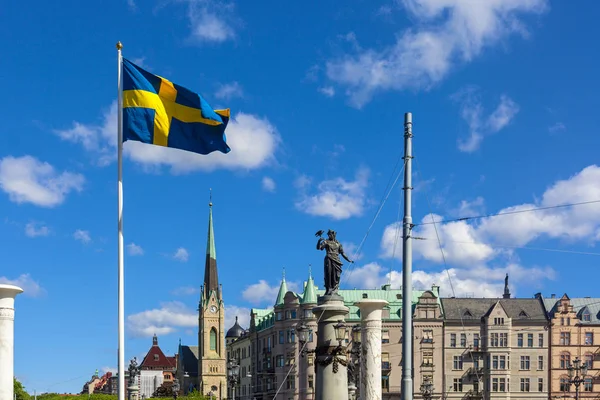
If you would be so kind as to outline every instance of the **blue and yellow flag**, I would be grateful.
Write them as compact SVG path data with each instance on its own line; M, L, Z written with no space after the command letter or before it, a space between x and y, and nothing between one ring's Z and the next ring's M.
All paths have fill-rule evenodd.
M128 60L123 58L123 141L130 140L139 141L145 143L180 149L201 154L208 154L217 150L227 154L230 150L226 142L225 130L230 116L230 110L213 110L202 96L159 76L151 74Z

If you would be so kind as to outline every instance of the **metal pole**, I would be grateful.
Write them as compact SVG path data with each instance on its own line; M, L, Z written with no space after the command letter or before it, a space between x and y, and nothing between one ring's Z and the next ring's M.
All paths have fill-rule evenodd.
M403 278L402 295L403 299L402 304L402 386L401 391L403 400L413 400L412 363L412 244L410 238L412 227L411 205L412 177L412 113L405 113L404 126L404 159L405 163L404 176L404 207L403 230L403 265L402 272Z
M122 164L123 140L122 123L123 119L122 112L122 51L122 45L120 41L116 44L118 52L118 145L117 143L118 161L117 165L118 171L118 400L125 400L125 382L124 377L125 373L124 336L124 283L123 224L122 218L123 210Z

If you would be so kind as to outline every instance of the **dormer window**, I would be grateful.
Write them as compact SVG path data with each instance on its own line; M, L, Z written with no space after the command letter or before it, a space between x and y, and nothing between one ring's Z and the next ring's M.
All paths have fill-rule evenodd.
M519 317L522 318L527 318L529 317L525 311L523 310L519 313Z
M588 322L592 321L591 320L591 315L588 309L585 309L583 313L582 314L582 320Z
M159 359L159 355L158 354L154 354L154 361L158 361Z
M473 317L472 313L468 310L466 310L463 315L464 318L473 318Z

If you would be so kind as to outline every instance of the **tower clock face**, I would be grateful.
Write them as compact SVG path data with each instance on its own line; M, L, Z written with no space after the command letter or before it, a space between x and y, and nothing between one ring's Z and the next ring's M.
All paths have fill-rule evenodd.
M211 311L209 312L216 313L217 311L217 307L215 305L211 305L209 310Z

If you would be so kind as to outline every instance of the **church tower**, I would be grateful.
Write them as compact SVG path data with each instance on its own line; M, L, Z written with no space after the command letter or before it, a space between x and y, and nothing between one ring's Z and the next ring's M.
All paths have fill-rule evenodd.
M226 356L224 328L224 305L222 297L222 289L218 282L218 276L212 216L212 200L209 205L208 233L204 277L204 283L201 288L201 296L199 304L199 326L198 339L199 347L198 368L199 386L200 391L204 396L212 392L213 399L224 399L227 393L226 370Z

